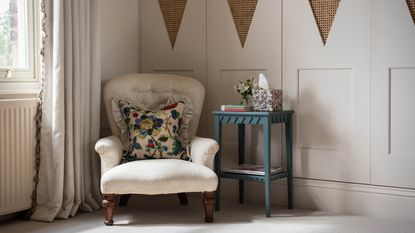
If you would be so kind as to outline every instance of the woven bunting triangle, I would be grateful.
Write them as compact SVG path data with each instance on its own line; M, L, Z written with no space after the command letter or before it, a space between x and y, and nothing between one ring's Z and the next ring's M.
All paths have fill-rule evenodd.
M309 0L315 19L321 36L323 41L324 46L325 45L327 40L338 8L340 3L340 0Z
M159 0L159 3L160 7L164 20L169 37L172 49L174 49L177 37L180 27L182 19L187 2L187 0Z
M254 14L258 0L228 0L228 2L231 12L239 37L242 48L244 47L245 43Z
M406 0L407 4L411 14L412 18L415 24L415 0Z

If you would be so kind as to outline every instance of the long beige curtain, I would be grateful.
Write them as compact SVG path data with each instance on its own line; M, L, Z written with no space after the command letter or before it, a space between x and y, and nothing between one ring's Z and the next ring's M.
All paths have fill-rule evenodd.
M98 157L93 150L93 145L99 137L100 80L100 57L99 28L100 0L42 0L42 9L45 16L43 23L43 58L42 71L44 79L42 97L43 101L42 112L40 148L40 160L36 200L36 206L31 219L50 222L57 218L65 219L76 214L79 210L84 211L92 211L99 208L100 195L99 190L99 164Z

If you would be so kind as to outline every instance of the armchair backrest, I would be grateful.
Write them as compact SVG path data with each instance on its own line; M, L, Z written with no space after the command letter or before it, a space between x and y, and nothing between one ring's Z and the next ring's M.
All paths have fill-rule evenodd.
M152 100L157 101L164 99L177 94L186 96L190 98L192 102L193 111L192 112L192 119L189 125L190 136L196 135L203 104L205 93L205 89L202 83L195 79L189 77L166 74L151 74L135 73L113 78L104 85L103 95L107 117L113 135L120 136L120 131L112 115L112 102L113 98L122 99L133 100L137 99L137 96L142 96L145 94L147 102Z

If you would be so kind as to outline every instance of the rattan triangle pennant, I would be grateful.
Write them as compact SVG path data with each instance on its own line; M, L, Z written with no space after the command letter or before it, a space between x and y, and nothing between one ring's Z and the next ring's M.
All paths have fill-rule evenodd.
M159 3L160 7L164 20L169 37L172 49L174 49L177 37L180 27L182 19L187 2L187 0L159 0Z
M324 46L325 45L327 40L338 8L340 3L340 0L309 0L315 19L323 41Z
M412 18L415 24L415 0L406 0L407 4L411 14Z
M245 43L254 14L258 0L228 0L228 2L234 22L236 28L239 36L240 42L242 47L244 47Z

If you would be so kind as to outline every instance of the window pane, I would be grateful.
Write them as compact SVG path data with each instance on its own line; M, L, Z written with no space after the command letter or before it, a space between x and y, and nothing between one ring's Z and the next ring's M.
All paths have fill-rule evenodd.
M6 68L10 67L15 68L28 68L28 46L27 3L28 0L0 0L0 68Z

